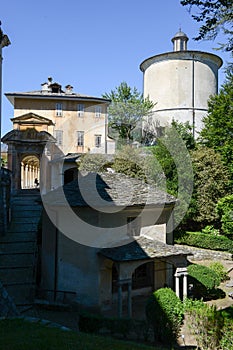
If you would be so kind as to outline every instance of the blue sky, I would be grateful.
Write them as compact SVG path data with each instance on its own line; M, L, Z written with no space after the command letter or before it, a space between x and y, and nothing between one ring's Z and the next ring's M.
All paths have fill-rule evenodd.
M3 48L3 77L2 88L3 92L2 111L2 136L13 127L10 120L13 116L13 108L4 95L4 93L36 90L40 89L42 83L50 76L63 86L70 84L74 87L75 92L96 96L100 96L114 88L124 81L142 91L143 75L139 68L140 63L148 57L165 52L172 51L171 39L180 27L189 36L188 49L211 52L219 55L225 63L230 60L230 56L212 48L217 46L218 39L214 42L209 41L197 42L191 40L198 32L198 25L191 17L186 8L182 7L179 0L120 0L116 1L106 0L88 0L84 1L76 0L63 1L57 0L42 0L38 1L26 0L1 0L0 15L3 32L8 35L11 42L11 46ZM225 77L222 69L219 76L220 85Z

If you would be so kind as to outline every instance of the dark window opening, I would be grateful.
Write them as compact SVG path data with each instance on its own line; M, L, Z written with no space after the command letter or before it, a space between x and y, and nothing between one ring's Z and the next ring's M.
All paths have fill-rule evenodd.
M132 276L132 289L137 289L145 287L153 287L154 285L154 262L150 262L142 265L135 269L135 270Z

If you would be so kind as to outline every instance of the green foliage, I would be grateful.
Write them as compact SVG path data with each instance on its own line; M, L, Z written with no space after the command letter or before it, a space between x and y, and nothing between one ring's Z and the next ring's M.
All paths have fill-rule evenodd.
M207 234L218 235L220 234L220 230L213 227L215 226L212 225L208 225L204 227L201 231L202 233Z
M188 266L188 273L190 278L191 276L191 279L194 279L204 286L207 290L211 290L215 288L220 285L221 279L220 277L214 270L202 265L200 265L192 264Z
M221 251L225 251L233 254L233 241L223 236L215 236L211 234L206 234L198 232L176 232L175 235L175 243L178 244L182 244L201 248L206 249Z
M78 167L80 171L95 172L101 172L107 170L105 169L111 165L111 163L105 154L93 154L87 153L80 158L80 162L78 163Z
M216 207L218 215L220 216L221 228L223 234L231 238L233 237L233 195L231 194L220 199L218 202Z
M224 321L224 325L222 331L222 337L220 341L220 348L223 350L232 350L233 348L233 320L225 319Z
M166 128L163 136L158 139L156 146L150 147L150 149L161 166L165 175L167 192L178 198L180 204L175 207L174 215L175 221L175 227L179 224L183 218L189 206L193 189L193 170L190 155L188 149L190 149L194 146L194 142L189 124L184 124L173 121L172 125Z
M175 343L179 335L180 331L183 321L183 305L180 299L176 295L174 291L169 288L161 288L153 293L153 295L149 299L146 306L146 314L148 322L153 328L155 340L161 341L165 343Z
M210 147L220 153L225 166L228 168L232 181L233 179L233 120L232 116L233 106L233 75L232 73L228 75L225 83L220 90L219 94L211 97L208 104L208 115L203 118L204 127L200 134L201 138L199 139L208 147Z
M158 185L162 186L164 178L162 169L158 162L157 162L155 157L151 154L150 150L139 148L139 149L130 147L132 146L127 145L122 147L115 155L112 167L116 172L122 173L128 176L138 178L143 180L147 182L152 182Z
M221 31L226 37L226 43L220 45L221 50L232 52L233 50L233 40L232 36L233 34L232 27L233 15L233 11L232 0L215 0L217 1L209 0L181 0L180 3L184 6L189 6L189 12L194 6L195 14L192 15L193 19L199 23L203 23L199 29L199 35L194 39L197 40L207 39L211 40L215 39Z
M189 210L189 217L191 224L196 228L200 229L208 225L216 223L218 217L216 209L216 205L218 200L227 194L229 187L229 180L227 168L222 163L220 155L212 149L205 147L200 147L191 152L192 161L194 173L194 191L192 201Z
M187 316L187 320L189 327L196 339L197 343L199 349L208 350L215 350L219 348L219 343L223 334L221 332L224 322L222 315L218 312L215 306L210 306L202 301L186 299L184 305Z
M121 84L109 93L102 94L104 98L111 99L112 103L109 107L109 122L110 132L112 128L113 133L109 132L111 137L116 138L119 136L120 140L125 140L126 143L131 141L135 138L133 134L133 130L137 128L141 130L141 127L143 118L150 115L155 104L147 98L145 99L143 98L143 94L139 92L136 88L132 88L128 86L126 82L122 82ZM115 130L117 133L113 134Z
M219 276L221 282L226 281L228 278L227 272L223 265L219 262L214 262L210 264L209 267L212 270Z

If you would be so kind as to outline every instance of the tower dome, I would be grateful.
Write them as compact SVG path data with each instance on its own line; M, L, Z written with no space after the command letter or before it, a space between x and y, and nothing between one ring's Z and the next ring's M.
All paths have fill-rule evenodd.
M183 51L187 50L187 43L189 39L187 35L183 32L182 33L181 28L174 36L171 40L173 43L173 51Z

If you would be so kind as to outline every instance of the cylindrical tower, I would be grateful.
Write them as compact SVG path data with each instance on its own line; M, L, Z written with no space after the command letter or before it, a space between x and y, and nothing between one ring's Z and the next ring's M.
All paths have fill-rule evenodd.
M218 70L222 64L222 60L219 56L205 52L187 50L187 44L188 38L186 34L180 31L172 38L173 46L173 52L168 52L151 57L145 60L141 63L140 68L143 73L144 87L144 97L149 97L149 99L156 103L154 111L154 121L158 124L163 127L170 124L174 120L181 122L189 121L193 128L194 136L202 127L202 118L206 115L208 106L207 102L210 96L217 93L218 89Z

